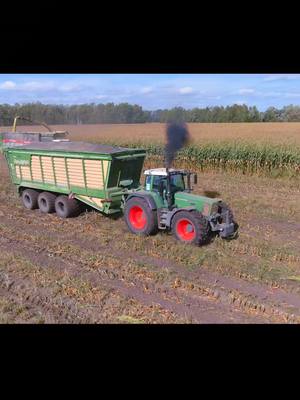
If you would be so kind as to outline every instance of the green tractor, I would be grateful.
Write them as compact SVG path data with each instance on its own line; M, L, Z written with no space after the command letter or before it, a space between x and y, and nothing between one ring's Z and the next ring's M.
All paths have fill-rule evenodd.
M175 237L181 242L199 245L206 244L214 236L218 235L225 239L231 239L237 237L238 225L234 220L233 214L230 208L220 199L201 196L192 194L192 190L191 179L197 185L197 175L186 170L178 169L159 168L155 169L150 169L145 171L145 184L143 188L134 191L127 195L123 195L123 208L126 222L130 231L136 234L150 235L155 233L159 230L171 230Z

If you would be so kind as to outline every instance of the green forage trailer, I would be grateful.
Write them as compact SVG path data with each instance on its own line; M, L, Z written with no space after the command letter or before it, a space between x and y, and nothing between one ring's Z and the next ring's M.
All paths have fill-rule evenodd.
M206 243L210 238L217 234L223 238L233 238L236 234L238 226L234 221L232 211L222 200L193 194L191 180L194 175L194 184L198 183L196 174L181 169L161 168L146 170L144 185L139 182L146 154L143 149L133 149L81 142L38 142L18 147L9 147L4 150L12 181L16 186L26 209L39 208L41 212L49 213L56 212L58 216L65 218L79 215L80 205L84 203L106 214L123 212L128 229L135 234L151 235L159 230L170 230L179 241L199 245Z
M125 189L133 189L138 187L141 172L145 156L145 150L130 149L82 142L43 142L18 147L6 149L5 154L7 160L12 181L18 188L19 193L23 196L24 205L28 208L35 208L40 207L43 211L52 212L56 211L60 216L65 217L72 216L79 207L75 207L76 199L91 206L100 211L109 214L120 212L121 200ZM55 211L55 196L61 198ZM38 195L43 192L42 198L38 203Z

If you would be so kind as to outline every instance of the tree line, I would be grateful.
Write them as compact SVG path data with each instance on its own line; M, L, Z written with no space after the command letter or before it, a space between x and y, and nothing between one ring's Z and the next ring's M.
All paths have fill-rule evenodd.
M14 117L17 115L36 121L43 122L50 124L82 124L113 123L135 123L158 122L164 123L170 120L179 119L188 122L205 122L209 123L220 122L300 122L300 106L291 105L278 109L274 107L270 107L264 112L258 111L257 107L244 105L218 106L202 108L185 109L181 107L177 107L170 109L160 109L153 111L144 110L141 106L124 103L116 104L112 103L102 104L60 105L44 104L37 102L38 103L16 104L12 105L6 104L0 104L0 126L8 126L12 125Z

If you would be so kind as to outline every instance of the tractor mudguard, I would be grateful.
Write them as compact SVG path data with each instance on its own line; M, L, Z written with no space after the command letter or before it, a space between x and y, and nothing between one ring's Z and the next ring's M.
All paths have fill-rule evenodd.
M130 194L126 199L126 203L129 199L131 199L135 197L141 198L145 200L146 201L148 205L151 210L156 210L157 208L156 204L152 196L151 195L147 195L143 194L133 193L134 194Z
M168 212L166 216L166 222L165 222L167 227L171 227L172 221L172 220L175 215L176 214L181 211L192 211L196 210L196 208L192 206L188 206L190 207L180 208L173 209L173 210Z

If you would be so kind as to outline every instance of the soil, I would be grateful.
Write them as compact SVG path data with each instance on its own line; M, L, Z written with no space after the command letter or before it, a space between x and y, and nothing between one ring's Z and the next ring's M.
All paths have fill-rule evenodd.
M275 323L300 321L300 296L292 287L286 288L227 275L200 266L191 268L166 256L157 257L154 250L157 243L129 234L122 218L116 219L107 218L96 212L86 212L76 218L61 220L54 214L43 214L38 210L30 211L23 208L9 180L6 164L0 156L0 299L0 322L7 323L190 323ZM280 241L292 234L290 229L299 233L300 224L282 226L268 219L269 224L280 233ZM174 238L161 234L169 244ZM262 226L268 221L260 219L258 223ZM182 246L174 240L174 246Z

